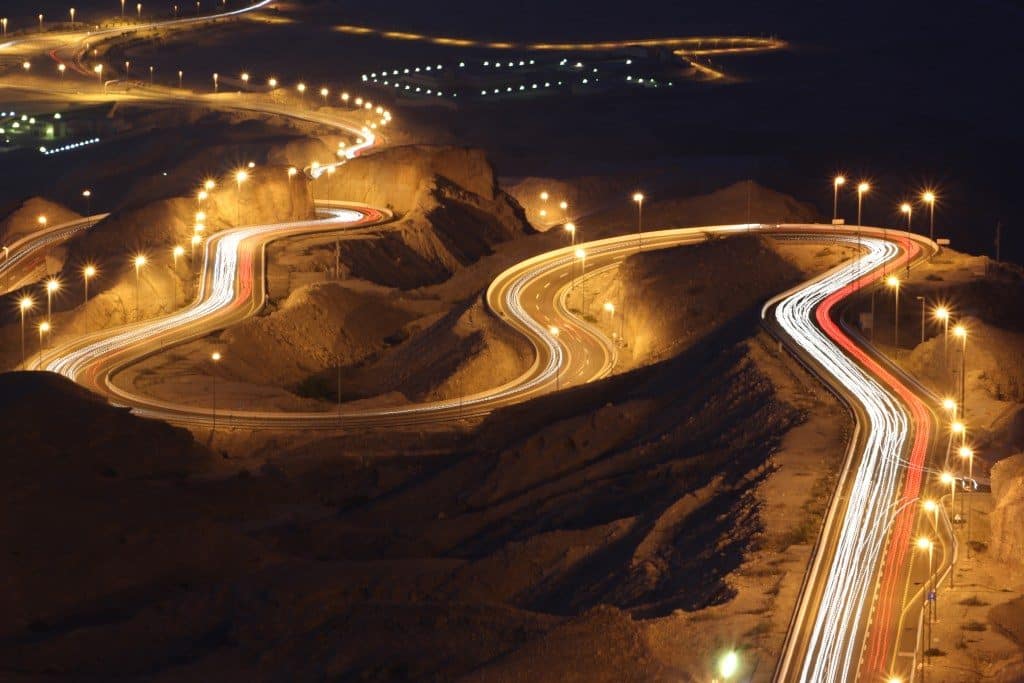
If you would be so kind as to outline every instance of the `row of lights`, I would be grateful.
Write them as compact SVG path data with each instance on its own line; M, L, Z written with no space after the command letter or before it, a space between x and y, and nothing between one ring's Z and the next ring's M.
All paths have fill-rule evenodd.
M938 198L936 192L932 189L923 189L920 194L920 202L929 207L930 217L930 239L934 239L934 208ZM838 175L833 178L833 223L838 222L838 201L840 188L846 184L847 180L844 175ZM856 187L858 206L857 226L861 224L861 215L863 198L871 189L870 183L866 181L860 181ZM907 200L899 204L899 209L907 218L907 231L911 231L912 226L913 204Z
M43 154L47 156L58 153L73 150L85 146L101 142L99 137L95 137L73 143L69 143L59 147L50 149L44 146L39 146L39 151Z

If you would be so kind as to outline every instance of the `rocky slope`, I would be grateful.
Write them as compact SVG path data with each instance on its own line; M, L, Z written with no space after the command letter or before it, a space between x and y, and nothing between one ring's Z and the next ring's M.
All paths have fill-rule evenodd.
M1024 528L1020 522L1024 517L1024 454L1016 454L994 464L991 470L991 482L994 507L990 517L991 529L991 538L990 551L995 559L1014 566L1024 565Z
M318 197L331 196L390 208L398 215L397 222L381 232L376 239L342 244L342 256L347 272L356 277L404 289L445 281L455 270L489 253L497 243L532 232L522 210L516 202L498 188L493 170L480 150L446 147L405 146L392 148L348 162L332 176L323 175L315 187Z
M0 222L0 245L6 245L39 230L40 226L38 219L42 216L46 217L48 226L53 226L79 218L79 214L61 205L41 197L31 197L7 207L0 207L0 215L4 215Z

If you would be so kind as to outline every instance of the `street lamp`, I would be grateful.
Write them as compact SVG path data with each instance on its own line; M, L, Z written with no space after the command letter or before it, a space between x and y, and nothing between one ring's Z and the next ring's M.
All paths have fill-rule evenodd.
M84 303L88 303L89 297L89 281L97 274L97 270L95 266L91 264L87 264L83 269L82 272L84 284Z
M137 16L139 20L141 20L141 16L142 4L141 2L136 4Z
M179 257L183 256L185 250L181 245L177 245L173 248L172 252L174 268L176 271Z
M195 250L196 246L202 242L202 237L198 234L194 234L191 239L191 254L190 259L194 264L195 254Z
M59 73L60 80L63 82L66 69L66 65L62 63L58 64L57 69Z
M323 100L324 105L326 105L329 92L328 88L324 87L322 87L319 92Z
M40 32L44 31L43 30L43 24L44 16L41 12L38 16L39 28Z
M213 385L212 396L213 400L212 419L212 431L216 430L216 369L211 373ZM220 361L222 357L220 352L216 351L211 354L211 359L214 364L216 364Z
M125 76L127 79L130 75L130 67L131 63L129 60L125 60L124 64L125 66Z
M27 60L22 63L23 70L24 69L27 73L31 68L31 62Z
M74 7L71 7L69 11L72 28L74 28L75 18L75 13L76 11Z
M82 191L82 197L85 198L87 206L87 216L91 215L91 202L92 192L89 188Z
M40 227L40 229L44 229L47 226L48 220L47 216L43 215L39 215L37 218L37 223Z
M943 322L944 354L944 362L948 367L948 330L950 315L949 309L946 306L940 305L933 310L933 317L937 320Z
M204 189L208 192L213 190L216 186L216 182L212 179L208 179L204 181Z
M900 281L898 277L891 275L886 278L886 285L892 289L894 294L895 307L894 311L894 345L898 350L898 342L899 300Z
M956 478L950 471L945 471L940 474L940 481L941 483L950 487L951 499L951 510L955 505Z
M243 72L240 77L245 87L247 88L250 77L248 73L247 72Z
M136 288L136 319L141 319L140 302L140 271L147 263L146 255L139 254L134 257L133 262L135 270Z
M289 179L293 178L298 174L298 170L296 167L292 166L287 169L287 175Z
M833 224L837 224L838 218L838 194L840 186L844 185L846 181L845 177L841 175L837 175L833 180L834 199L833 204Z
M720 677L724 680L728 680L733 678L738 673L740 665L740 661L738 653L734 650L730 650L720 657L718 664L718 672Z
M581 282L581 311L584 316L586 312L585 295L585 288L586 284L585 279L586 251L582 248L577 248L574 253L575 257L581 262L581 274L580 278Z
M930 538L923 536L918 538L915 544L918 550L927 551L928 555L928 580L926 584L928 588L927 602L932 606L931 610L932 614L929 620L927 647L925 649L926 657L928 652L931 648L931 624L935 619L935 604L937 600L930 600L935 591L935 585L933 575L933 561L934 543Z
M272 89L276 89L278 85L278 81L276 78L272 77L268 79L268 86Z
M927 499L922 502L922 509L927 513L931 513L933 516L933 525L937 534L938 532L938 522L939 504L933 499Z
M930 239L934 240L934 209L936 198L936 196L934 192L930 190L926 190L922 194L921 198L923 202L929 206L930 220L930 229L929 233Z
M920 343L923 344L925 340L926 307L926 300L924 296L915 296L916 300L921 302L920 325Z
M560 333L560 329L556 326L552 325L548 329L549 333L556 339L556 344ZM560 390L560 374L561 368L557 366L555 370L556 386L556 392Z
M183 71L179 69L177 72L179 85L180 90L183 86Z
M306 90L306 85L300 82L297 86L297 89L300 95L300 101L304 104L304 94Z
M0 21L0 26L2 26L2 34L5 38L7 33L8 18L4 16Z
M958 324L953 328L953 333L956 338L960 339L962 343L961 348L960 390L960 411L961 417L966 416L966 406L965 402L966 396L966 381L965 377L966 359L966 353L967 329L962 324Z
M571 245L575 245L576 228L575 224L571 222L564 224L564 230L570 234L571 241Z
M912 233L912 205L907 202L903 202L900 206L900 211L906 215L907 225L907 231Z
M39 369L42 370L42 365L44 342L44 335L47 335L51 329L51 324L47 321L43 321L38 325L39 337Z
M121 0L120 2L121 6L121 16L124 17L125 13L125 0Z
M52 301L53 296L60 288L60 282L55 278L51 278L45 283L45 288L47 295L47 322L51 321Z
M217 93L219 89L219 73L214 72L212 76L213 83L214 87L214 92Z
M642 207L645 196L640 192L636 192L632 195L632 199L637 205L638 245L638 249L642 249Z
M101 85L105 91L105 85L103 81L103 64L97 64L93 70L97 74L98 80Z
M241 186L249 177L248 172L242 169L235 172L236 188L236 226L240 224L240 206Z
M25 326L25 319L26 313L34 307L34 301L28 296L23 296L19 301L19 309L21 320L21 341L22 363L24 365L26 361Z

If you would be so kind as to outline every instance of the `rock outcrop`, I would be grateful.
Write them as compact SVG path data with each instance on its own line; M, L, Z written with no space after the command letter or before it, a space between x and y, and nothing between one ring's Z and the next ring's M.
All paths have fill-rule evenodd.
M1018 565L1024 564L1024 525L1020 524L1024 516L1024 452L1004 459L996 463L991 470L991 481L994 506L990 519L991 523L991 552L996 559L1009 564Z
M0 221L0 245L8 244L15 241L40 229L39 216L45 216L47 220L47 225L52 226L68 222L81 216L63 206L40 197L31 197L21 202Z
M329 183L330 196L392 209L398 218L378 239L342 244L342 258L349 274L385 285L408 289L444 281L456 270L491 252L493 245L532 231L519 204L498 188L493 169L481 150L449 147L408 146L394 148L346 163L331 179L323 178L317 183ZM317 185L318 198L327 192L327 185Z

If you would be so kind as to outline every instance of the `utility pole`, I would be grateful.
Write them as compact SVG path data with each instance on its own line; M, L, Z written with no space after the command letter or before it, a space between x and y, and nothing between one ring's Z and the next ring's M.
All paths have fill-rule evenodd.
M1001 234L1002 222L997 220L995 241L996 259L996 263L1001 262Z

